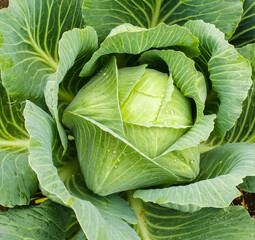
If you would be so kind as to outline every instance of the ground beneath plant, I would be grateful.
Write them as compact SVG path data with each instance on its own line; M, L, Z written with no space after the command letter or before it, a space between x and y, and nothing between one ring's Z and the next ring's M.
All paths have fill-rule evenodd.
M240 190L241 195L235 199L234 198L233 204L236 205L242 205L247 211L248 209L249 214L255 219L255 193L250 193Z
M9 6L9 0L0 0L0 9L3 8L5 8Z

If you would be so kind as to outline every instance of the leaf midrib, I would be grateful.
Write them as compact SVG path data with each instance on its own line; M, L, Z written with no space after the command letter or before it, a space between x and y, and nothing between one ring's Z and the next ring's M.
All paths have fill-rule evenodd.
M35 41L33 37L32 36L30 31L27 31L29 39L31 43L31 45L34 49L41 57L43 60L43 62L52 68L53 72L56 72L58 65L59 64L55 61L56 60L52 58L52 56L46 54L38 45Z
M134 192L130 191L128 193L128 201L131 208L132 208L136 215L138 219L138 221L135 227L137 230L136 232L140 234L141 239L146 240L150 240L151 238L150 239L149 233L146 227L146 224L143 218L142 213L142 202L140 199L136 199L133 197L133 193Z
M16 139L10 140L0 139L0 147L6 148L10 147L15 148L23 148L28 149L29 143L29 139Z

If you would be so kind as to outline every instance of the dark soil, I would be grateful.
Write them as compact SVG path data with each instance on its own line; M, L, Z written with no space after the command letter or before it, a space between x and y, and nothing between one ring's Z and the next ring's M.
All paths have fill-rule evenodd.
M4 212L8 211L8 208L6 207L4 207L0 205L0 211L4 211Z
M9 0L0 0L0 9L5 8L7 8L9 5Z
M238 196L233 202L234 205L242 205L247 211L248 209L249 214L255 219L255 193L250 193L240 190L241 194L239 198Z

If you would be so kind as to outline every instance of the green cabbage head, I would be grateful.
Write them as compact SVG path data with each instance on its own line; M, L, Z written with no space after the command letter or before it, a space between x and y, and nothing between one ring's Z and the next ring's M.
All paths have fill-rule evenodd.
M123 124L125 136L127 140L145 154L151 158L155 158L164 152L193 125L191 103L189 99L185 97L175 85L169 75L156 70L147 68L143 65L144 72L140 78L136 82L132 82L132 89L130 89L128 96L119 91L119 101ZM119 88L125 88L125 84L130 84L130 74L132 77L132 71L136 71L137 67L127 67L118 70Z
M241 110L241 103L246 95L247 91L236 101L224 106L233 92L225 93L231 77L239 79L241 77L243 82L247 81L247 90L250 85L250 75L248 62L238 54L234 48L224 40L224 35L209 38L204 42L207 33L209 37L211 31L221 34L214 26L200 21L190 21L184 27L161 24L151 29L145 29L126 24L118 27L111 32L81 71L81 75L90 79L64 111L62 120L65 126L71 130L75 140L80 165L86 184L93 192L103 196L126 190L156 186L160 187L189 182L195 179L199 172L200 153L199 144L208 138L211 133L220 136L230 129ZM239 67L243 65L244 71L239 71L243 76L230 76L230 71L226 75L226 68L235 69L237 63ZM210 100L214 95L221 103L215 107L210 105ZM237 101L240 107L232 107L238 112L230 112L231 104L237 105ZM223 63L222 56L224 56L224 68L221 67ZM226 124L220 124L227 119ZM200 29L198 34L195 29Z

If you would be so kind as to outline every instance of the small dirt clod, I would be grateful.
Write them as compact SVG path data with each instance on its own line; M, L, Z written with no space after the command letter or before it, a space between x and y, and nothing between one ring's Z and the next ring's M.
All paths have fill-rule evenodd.
M255 220L255 193L249 193L244 191L240 189L240 191L241 195L235 199L233 200L233 204L236 205L241 205L248 211L252 218L253 217Z
M9 5L9 0L0 0L0 9L5 8L7 8Z

